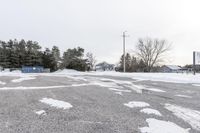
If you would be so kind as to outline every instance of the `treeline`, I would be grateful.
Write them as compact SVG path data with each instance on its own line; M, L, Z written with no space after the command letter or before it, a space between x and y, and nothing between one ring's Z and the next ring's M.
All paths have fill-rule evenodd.
M139 38L135 48L135 56L132 56L132 58L128 52L125 56L126 68L126 72L155 72L159 71L159 67L158 64L164 62L164 60L166 56L171 49L171 44L167 41L163 39L149 38ZM119 71L122 71L123 69L123 62L124 60L123 55L120 60Z
M84 49L79 47L78 48L70 49L66 50L66 52L64 52L62 58L60 55L60 51L58 47L54 45L51 49L49 48L45 48L45 50L42 50L42 48L39 44L38 42L29 40L30 41L21 40L19 41L15 39L16 40L10 40L6 42L4 41L0 41L0 66L4 68L9 68L11 69L20 68L23 66L42 66L45 68L50 68L51 71L55 71L61 68L71 68L81 71L90 70L92 65L92 61L91 63L89 59L83 59L84 53ZM88 53L87 55L90 55L91 58L94 58L92 54Z
M128 52L125 57L126 72L147 72L148 70L148 69L146 65L142 59L136 58L135 56L131 56ZM118 69L116 70L122 72L124 68L123 66L124 62L124 55L122 55L120 59L119 66L115 69Z
M144 59L141 59L137 57L136 58L133 54L132 57L130 53L127 53L125 57L126 71L127 72L149 72L149 68L148 67L143 60ZM124 56L122 55L119 62L118 67L116 67L116 71L123 72L124 67L123 66L124 62L123 64L124 60ZM151 72L160 72L161 68L161 66L157 65L155 67L154 65L151 69Z

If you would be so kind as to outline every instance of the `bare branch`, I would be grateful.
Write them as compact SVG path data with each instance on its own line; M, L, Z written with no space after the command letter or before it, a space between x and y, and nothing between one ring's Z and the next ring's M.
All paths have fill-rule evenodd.
M148 71L150 72L153 66L158 63L162 61L164 56L163 55L169 51L170 49L171 51L171 44L170 46L166 40L153 39L149 38L145 38L141 39L141 37L138 41L138 43L136 47L137 51L136 54L137 52L138 57L142 59L147 67Z

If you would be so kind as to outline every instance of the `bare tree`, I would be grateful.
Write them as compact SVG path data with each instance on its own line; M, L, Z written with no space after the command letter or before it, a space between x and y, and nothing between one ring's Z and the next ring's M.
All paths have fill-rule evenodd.
M95 57L92 53L88 52L86 55L86 56L90 70L93 70L96 63L96 61Z
M147 68L147 71L150 73L154 65L159 63L163 61L164 61L165 55L171 49L171 45L165 40L154 39L148 38L142 38L144 39L139 39L138 42L137 47L136 45L137 52L136 52L139 58L141 58L144 62Z

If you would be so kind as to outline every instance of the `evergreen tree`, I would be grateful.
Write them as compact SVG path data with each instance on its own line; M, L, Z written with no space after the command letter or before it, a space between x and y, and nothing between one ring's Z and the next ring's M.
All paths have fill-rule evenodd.
M137 72L138 68L138 64L137 59L136 57L132 56L131 63L131 72Z
M141 59L138 64L138 70L136 71L141 72L147 72L147 67L142 59Z
M52 51L52 53L56 61L56 62L60 61L60 51L58 47L57 46L53 46Z
M127 53L125 57L126 73L127 72L131 72L131 57L129 53ZM124 69L124 55L122 55L120 59L119 71L123 71Z
M17 48L17 50L16 50L19 56L19 65L20 63L19 67L21 67L25 65L26 53L26 44L25 40L21 39L23 40L19 41Z
M52 51L51 52L49 48L46 48L42 55L42 60L43 64L41 64L45 67L43 68L50 68L51 72L52 71L58 70L56 69L56 65L57 65L53 54Z
M64 68L73 69L80 71L84 71L88 70L88 66L87 61L86 59L83 59L84 51L84 49L79 47L78 48L70 49L69 49L65 52L63 54L63 65L62 65Z
M60 62L61 60L60 55L60 51L58 47L57 46L53 46L52 51L52 53L56 63L56 68L57 70L60 66Z

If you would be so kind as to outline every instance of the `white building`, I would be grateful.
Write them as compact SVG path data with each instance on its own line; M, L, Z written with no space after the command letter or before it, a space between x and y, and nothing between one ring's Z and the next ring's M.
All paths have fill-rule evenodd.
M161 67L161 72L170 73L175 73L182 72L182 68L176 65L165 65Z
M110 64L106 62L101 62L103 63L100 63L95 66L95 70L98 71L113 71L114 69L114 65L112 64Z

